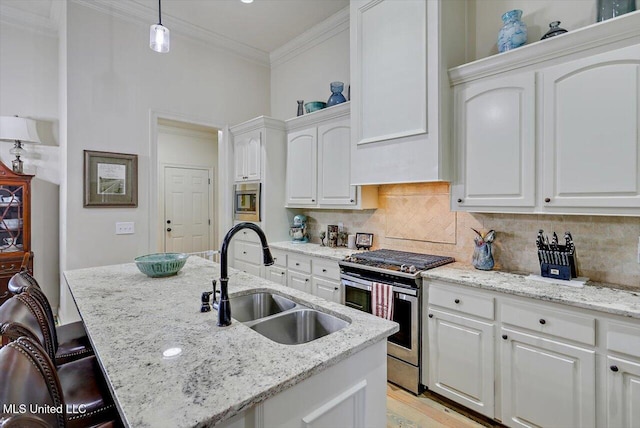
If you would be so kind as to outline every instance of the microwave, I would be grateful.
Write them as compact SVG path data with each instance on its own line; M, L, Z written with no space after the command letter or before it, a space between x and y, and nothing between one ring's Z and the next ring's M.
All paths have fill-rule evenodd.
M238 221L245 221L260 222L260 201L261 183L248 183L246 184L236 184L234 187L234 219Z

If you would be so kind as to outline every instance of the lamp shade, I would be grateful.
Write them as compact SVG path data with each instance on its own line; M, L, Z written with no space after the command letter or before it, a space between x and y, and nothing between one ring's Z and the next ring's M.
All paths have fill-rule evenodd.
M166 27L160 24L154 24L150 26L150 48L155 51L161 53L165 53L169 52L170 48L170 30Z
M23 143L42 143L38 135L36 127L36 120L14 116L2 116L0 119L0 141L7 141L12 142L19 141Z

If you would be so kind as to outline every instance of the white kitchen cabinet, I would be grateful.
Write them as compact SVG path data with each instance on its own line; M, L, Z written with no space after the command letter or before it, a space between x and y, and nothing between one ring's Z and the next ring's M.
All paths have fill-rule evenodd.
M640 426L640 325L636 322L623 322L615 320L606 320L606 340L607 356L605 361L606 381L607 385L606 398L607 426L613 428L630 428Z
M640 204L640 44L543 69L541 73L543 89L543 173L542 202L546 211L591 207L636 209L637 215Z
M265 279L278 283L282 285L287 285L287 269L277 266L269 266L265 268Z
M236 182L261 180L261 132L258 130L255 130L234 136L234 156L235 170L234 177Z
M423 315L428 334L428 338L422 358L424 367L428 368L428 376L425 384L433 391L451 399L491 418L494 414L494 333L495 317L494 300L492 296L477 293L446 283L435 281L428 286L428 309Z
M609 427L628 428L632 428L640 426L640 359L634 359L608 356L606 360L607 370L607 423Z
M351 136L350 107L349 103L343 103L332 107L286 121L288 132L287 181L287 207L297 207L337 209L370 209L377 208L378 186L368 186L364 187L351 185L351 153L350 142Z
M317 129L313 127L289 133L287 139L287 206L312 206L317 205Z
M341 303L342 298L341 287L341 283L337 281L333 281L322 278L313 277L312 282L312 294L337 303Z
M336 261L317 258L312 258L312 291L314 295L321 297L327 300L333 301L337 303L342 303L343 299L342 292L342 285L340 279L340 271L338 263Z
M449 86L446 74L447 68L464 62L465 32L466 1L388 0L352 0L350 4L351 90L352 98L351 183L360 185L443 180L449 176L449 117L450 113Z
M494 417L494 326L493 322L482 321L471 317L458 315L438 310L430 306L428 311L429 353L429 389L453 400L490 418Z
M455 173L452 179L452 209L465 211L560 214L637 215L640 210L640 54L640 14L629 14L617 19L598 23L564 35L524 46L515 50L450 69L449 74L455 93Z
M451 187L452 203L454 209L474 207L535 207L535 117L535 73L527 72L499 79L483 80L455 89L455 107L456 117L454 133L457 162L458 180Z
M559 427L596 427L595 366L595 351L566 343L503 327L501 331L502 342L501 351L502 422L508 426L520 427L524 426Z
M349 118L321 125L317 127L318 148L318 204L323 205L356 205L356 187L350 184L350 122Z

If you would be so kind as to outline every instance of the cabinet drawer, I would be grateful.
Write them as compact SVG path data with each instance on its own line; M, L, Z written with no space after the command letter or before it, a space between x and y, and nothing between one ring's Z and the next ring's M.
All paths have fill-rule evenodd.
M237 233L236 237L236 241L243 241L255 243L260 244L260 240L257 234L257 233L252 230L244 229Z
M261 277L261 266L259 265L254 264L242 261L235 261L234 266L237 269L246 273L248 273L256 276Z
M428 297L429 305L434 305L459 311L468 314L493 320L494 318L494 298L489 296L479 296L447 285L431 284L428 290Z
M262 251L260 245L252 242L236 241L234 244L234 256L235 260L247 262L260 265L262 262Z
M595 318L590 316L543 307L537 304L523 304L512 302L504 302L501 309L502 322L534 331L540 332L590 345L595 345Z
M287 268L300 272L307 273L311 274L311 258L303 256L300 256L296 254L288 254L287 259Z
M271 251L272 257L273 255L274 262L273 266L276 267L285 268L286 270L287 262L287 253L283 251L279 250L273 249Z
M634 356L640 358L640 328L626 324L610 322L608 326L606 338L608 350L619 352Z
M312 273L314 276L321 277L331 280L339 281L340 277L340 269L338 264L336 261L314 258L312 265Z
M288 270L287 275L287 286L291 287L296 289L307 293L312 294L312 288L311 275L295 272Z
M287 286L287 268L282 268L278 266L270 266L265 268L265 279Z

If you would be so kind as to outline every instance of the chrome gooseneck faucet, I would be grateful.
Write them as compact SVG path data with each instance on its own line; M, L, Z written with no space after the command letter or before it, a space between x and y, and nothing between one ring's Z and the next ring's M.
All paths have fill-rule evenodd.
M220 300L218 304L218 326L229 326L231 323L231 314L228 296L228 280L227 256L228 248L231 238L238 232L243 229L250 229L255 231L258 235L261 242L263 254L263 261L265 266L269 266L273 264L274 260L269 248L265 234L260 227L253 223L245 222L236 225L228 231L223 240L220 255L220 263L221 267L220 284L221 289L220 294ZM215 300L215 292L214 297Z

